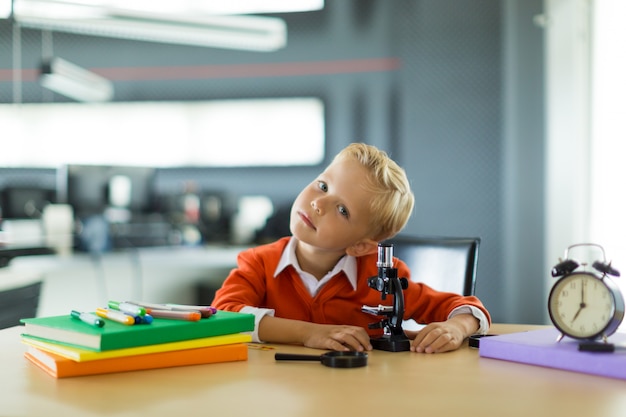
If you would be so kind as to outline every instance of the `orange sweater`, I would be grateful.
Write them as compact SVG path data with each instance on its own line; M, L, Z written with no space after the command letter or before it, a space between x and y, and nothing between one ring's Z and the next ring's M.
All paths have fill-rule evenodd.
M368 329L368 324L378 322L382 317L372 315L361 311L362 306L392 305L393 296L388 296L382 301L380 292L368 286L367 279L378 274L377 261L377 253L357 258L357 290L353 288L343 272L336 275L312 298L294 268L289 266L276 277L274 275L277 265L290 238L286 237L275 242L243 251L238 257L238 267L232 270L211 304L221 310L239 311L245 306L274 309L276 317L292 319L324 324L337 324L361 326L372 336L381 335L382 329ZM457 307L468 305L481 309L490 321L488 312L475 296L466 297L452 293L439 292L424 284L410 281L408 288L404 290L405 308L405 319L413 318L416 322L424 324L447 320L449 314ZM398 277L409 277L409 272L405 263L395 261L394 265L398 268Z

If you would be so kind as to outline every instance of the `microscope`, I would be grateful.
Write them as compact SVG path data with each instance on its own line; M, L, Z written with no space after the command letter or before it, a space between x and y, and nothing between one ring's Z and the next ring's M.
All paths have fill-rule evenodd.
M404 312L404 296L402 291L408 287L408 281L406 277L398 278L397 273L397 268L393 267L393 244L381 243L378 246L378 258L377 263L378 271L378 275L368 279L368 286L381 292L381 299L385 300L388 294L393 297L393 302L391 306L379 305L376 307L363 305L362 311L374 315L384 317L381 321L367 325L370 329L383 328L384 332L383 336L376 338L372 338L371 342L374 349L396 352L410 350L410 341L406 336L402 328L402 323Z

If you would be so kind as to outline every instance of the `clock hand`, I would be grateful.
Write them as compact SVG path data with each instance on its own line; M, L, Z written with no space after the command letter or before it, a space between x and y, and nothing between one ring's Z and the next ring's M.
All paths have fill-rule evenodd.
M573 323L579 315L582 310L586 305L583 303L581 303L578 310L577 311L573 318L571 322Z
M582 310L586 307L585 298L585 286L586 282L582 281L584 282L581 282L581 303L579 304L579 308L573 318L571 322L573 323L579 315Z
M585 304L585 293L586 281L583 280L581 283L581 307L586 307L582 304Z

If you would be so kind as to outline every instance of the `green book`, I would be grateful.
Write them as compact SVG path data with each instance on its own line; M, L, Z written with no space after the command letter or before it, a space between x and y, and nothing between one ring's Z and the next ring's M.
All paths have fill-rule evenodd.
M211 316L197 321L190 321L154 318L152 324L127 325L108 320L105 326L101 328L89 325L68 315L33 318L27 318L20 320L24 325L24 334L58 343L81 347L97 351L104 351L172 342L252 331L254 327L254 315L220 310Z

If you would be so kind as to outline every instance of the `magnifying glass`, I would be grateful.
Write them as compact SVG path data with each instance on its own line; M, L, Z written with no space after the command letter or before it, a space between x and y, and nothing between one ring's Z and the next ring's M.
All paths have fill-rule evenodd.
M364 352L350 351L333 351L318 355L291 354L281 353L275 353L275 361L316 361L321 363L326 366L336 368L347 368L362 367L367 365L368 358L368 354Z

